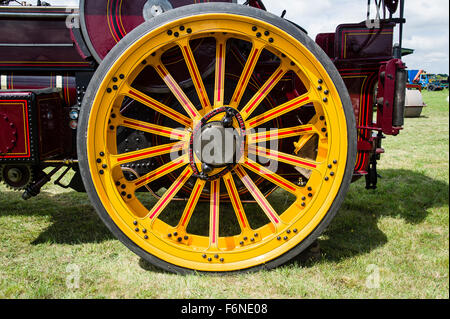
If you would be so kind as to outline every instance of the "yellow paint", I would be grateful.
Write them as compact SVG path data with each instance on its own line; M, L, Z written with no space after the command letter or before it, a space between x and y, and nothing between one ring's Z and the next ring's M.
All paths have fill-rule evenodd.
M122 55L118 57L101 84L95 97L90 115L87 136L87 144L90 173L99 198L111 218L121 231L137 245L149 253L174 265L202 271L232 271L259 265L279 257L303 241L325 217L339 190L346 166L347 150L347 130L345 116L337 90L324 68L311 53L297 40L279 28L253 18L230 14L200 14L174 21L151 31L133 43ZM319 154L314 163L317 167L312 173L307 186L312 186L313 197L306 199L306 206L301 206L303 195L309 191L296 186L296 202L284 212L276 212L282 221L277 227L271 222L257 229L250 229L240 200L233 202L234 212L240 221L242 233L236 236L218 237L218 245L212 245L209 236L185 234L180 242L167 236L176 229L157 218L148 218L156 210L155 205L150 212L135 198L125 199L121 196L116 183L124 178L117 161L116 133L110 130L108 122L112 110L119 106L132 82L144 68L141 62L146 59L147 66L156 64L162 52L195 37L211 37L212 32L250 41L258 48L264 48L276 54L282 53L295 65L289 67L302 80L308 91L309 103L314 103L318 114L322 114L326 117L328 137L319 133ZM270 32L273 43L269 43L266 38L257 38L252 30L253 25ZM177 30L180 25L193 30L190 35L185 31L177 38L167 35L167 30ZM185 132L192 130L198 121L198 116L185 121ZM99 175L101 165L96 162L100 152L106 153L102 160L109 168ZM257 240L252 244L240 244L245 236L252 236L258 233ZM289 240L278 240L277 236L285 236L287 230L298 229L295 234L290 231ZM173 199L173 187L167 191L163 198ZM114 83L112 79L123 73L125 78ZM316 89L319 78L323 80L322 91ZM204 259L203 254L210 256L217 254L221 258ZM315 131L320 131L320 125L316 122L311 124ZM333 178L327 166L337 160L337 165L332 164ZM233 96L239 100L242 96L241 92L236 91ZM223 181L232 181L230 173L223 177ZM328 90L327 102L323 102L324 90ZM118 86L117 91L107 92L114 84ZM241 77L238 82L245 85L248 80ZM270 178L276 178L283 183L282 177L274 174ZM228 190L237 192L233 182ZM220 106L223 101L218 100L213 107ZM197 199L193 197L187 204L195 203ZM248 64L250 74L255 65ZM148 232L135 231L136 226ZM246 121L247 130L252 118ZM222 83L223 79L216 79L215 83ZM195 214L195 209L192 213L186 209L186 214ZM297 158L289 153L288 158ZM186 163L185 173L190 168ZM165 212L157 210L157 215ZM210 187L211 183L207 182L205 186ZM261 177L266 176L258 170Z

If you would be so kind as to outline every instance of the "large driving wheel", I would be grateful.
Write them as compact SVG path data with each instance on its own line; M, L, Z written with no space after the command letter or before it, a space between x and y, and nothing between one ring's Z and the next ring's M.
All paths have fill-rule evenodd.
M80 166L86 189L99 215L111 231L130 249L149 262L170 271L185 272L190 270L220 272L275 267L297 255L306 248L320 235L339 209L352 177L356 151L356 130L350 99L342 80L328 57L299 29L285 20L263 11L239 5L214 3L189 6L167 12L140 26L128 35L110 52L97 71L86 93L82 110L78 139ZM204 136L219 136L230 128L235 134L226 147L221 148L217 139L205 144Z

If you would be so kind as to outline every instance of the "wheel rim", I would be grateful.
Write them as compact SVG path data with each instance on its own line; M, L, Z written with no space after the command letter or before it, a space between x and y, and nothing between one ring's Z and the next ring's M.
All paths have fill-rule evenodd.
M131 45L116 61L102 82L92 104L87 135L87 153L91 176L97 194L109 216L124 234L145 251L167 262L181 267L203 271L228 271L244 269L266 263L287 252L304 240L323 220L339 191L345 172L347 156L347 129L345 116L337 89L324 68L305 46L281 29L253 18L227 14L211 14L189 17L169 23L150 32ZM222 108L232 108L242 117L245 128L245 150L240 162L234 165L220 177L207 180L198 177L189 157L193 132L207 114ZM214 38L216 47L215 71L212 81L215 93L209 92L191 47L192 42L201 38ZM150 93L136 89L133 84L147 67L153 68L182 108L177 110L153 98ZM236 81L237 85L226 105L227 60L231 54L226 45L237 40L252 44L248 56ZM117 142L118 131L121 127L151 134L170 142L139 150L119 152ZM192 103L185 91L161 60L174 47L180 50L199 103ZM300 81L305 91L261 111L257 112L288 73ZM253 93L247 103L241 103L247 90L252 84L252 77L261 58L267 52L278 58L280 64ZM170 119L172 126L164 126L123 116L124 105L129 99L150 108L159 117ZM270 133L253 130L264 126L307 106L313 106L314 114L307 123L291 127L278 127ZM181 153L134 180L126 179L124 165L146 159L164 158L178 149ZM274 163L296 167L311 174L301 186L257 163L261 157ZM150 208L135 191L170 175L175 177ZM264 192L259 188L261 179L295 197L285 210L280 211L268 201L273 191ZM171 225L162 220L166 208L186 186L189 194L177 224ZM209 228L206 235L188 233L188 225L202 205L209 211ZM269 223L253 228L241 197L243 193L255 201ZM255 143L289 140L294 138L298 141L293 146L294 152L275 151ZM220 224L227 214L234 215L239 227L239 234L221 236ZM313 137L317 138L315 159L297 156ZM205 123L219 119L213 117Z

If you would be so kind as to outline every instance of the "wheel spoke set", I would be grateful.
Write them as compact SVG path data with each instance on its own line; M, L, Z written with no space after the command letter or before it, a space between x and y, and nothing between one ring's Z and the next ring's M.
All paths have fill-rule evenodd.
M281 28L260 19L244 15L206 12L208 19L201 15L181 16L178 20L165 22L148 30L136 29L134 42L117 50L121 55L104 70L91 106L87 128L86 149L92 183L101 207L121 232L145 253L176 267L206 271L229 271L245 269L271 262L299 245L315 230L329 212L343 181L347 158L347 128L340 95L327 71L302 41ZM209 61L201 59L203 52L211 52Z

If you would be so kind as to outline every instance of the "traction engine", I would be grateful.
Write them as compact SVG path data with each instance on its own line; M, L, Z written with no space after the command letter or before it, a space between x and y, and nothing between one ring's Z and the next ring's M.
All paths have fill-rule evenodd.
M183 273L192 271L219 272L243 271L275 267L293 258L312 244L332 220L342 203L350 183L364 176L367 188L377 188L376 164L383 152L381 141L387 135L397 135L403 127L406 77L405 66L401 59L404 0L376 1L377 19L370 19L370 0L366 22L339 25L334 32L318 34L314 42L307 31L288 19L269 13L261 0L250 0L238 5L235 1L159 0L81 0L78 7L55 7L40 1L34 6L9 5L10 0L0 2L0 180L9 188L22 192L25 200L35 197L52 178L57 185L87 193L100 218L114 235L134 252L149 262L168 271ZM399 44L393 45L396 26L399 30Z

